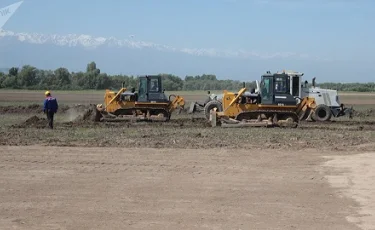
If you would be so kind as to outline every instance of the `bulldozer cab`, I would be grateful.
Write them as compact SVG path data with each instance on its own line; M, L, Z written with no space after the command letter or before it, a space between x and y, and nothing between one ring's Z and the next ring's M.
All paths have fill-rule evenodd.
M294 77L284 73L276 73L272 74L268 71L267 74L262 75L261 78L260 88L261 104L270 105L279 105L284 106L282 105L288 106L297 104L297 100L296 100L294 95L300 94L300 81L299 77L294 79Z
M162 81L161 76L153 75L145 75L147 76L143 76L139 77L138 102L151 102L164 103L170 102L164 93L164 89L162 87Z

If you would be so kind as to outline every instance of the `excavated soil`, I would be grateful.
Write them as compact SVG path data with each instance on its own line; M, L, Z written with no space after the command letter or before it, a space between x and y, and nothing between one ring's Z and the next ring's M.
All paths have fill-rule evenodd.
M375 116L370 116L363 120L357 116L353 119L344 118L326 122L301 122L296 129L284 128L264 128L260 127L248 128L233 128L211 127L202 114L189 115L184 111L180 114L173 114L170 122L94 122L95 110L94 105L74 105L56 114L55 131L50 131L44 114L35 114L13 125L7 126L0 129L0 145L24 145L37 144L61 146L92 146L105 147L103 146L166 148L192 148L196 149L225 148L286 149L302 150L308 148L339 150L355 149L359 145L363 146L368 143L375 142ZM373 150L373 146L359 148ZM366 111L362 114L369 114L371 111Z
M168 122L161 122L157 121L151 122L132 122L128 121L116 122L95 122L95 109L91 106L79 106L77 107L69 108L64 112L74 111L75 114L74 119L64 122L54 122L59 126L65 127L74 126L90 127L101 126L112 126L112 127L125 125L127 127L133 126L154 127L184 127L197 128L210 127L210 125L204 117L192 117L188 118L184 117L178 117L173 118ZM301 121L298 128L301 129L311 129L334 130L375 130L375 120L333 120L326 122L319 122ZM41 128L45 127L47 120L43 117L34 115L19 124L10 126L13 128L30 128L34 127Z
M54 123L60 126L67 127L76 127L80 126L85 127L96 126L113 126L118 122L113 122L111 123L107 122L103 125L103 123L99 123L95 122L95 105L82 105L78 105L68 106L63 106L58 112L55 116L57 117L61 116L65 116L67 121L57 122L55 121ZM34 104L29 106L8 106L0 107L0 111L3 111L3 114L10 114L14 113L21 114L36 114L18 124L12 125L9 127L14 128L47 128L46 124L47 120L44 115L42 111L42 107L38 105ZM165 125L170 126L187 126L202 127L208 126L206 120L202 117L194 117L188 118L182 117L178 117L178 119L173 119L167 123L158 122L158 121L143 123L138 122L134 123L129 121L130 122L124 122L128 128L130 126L149 125L151 124L157 126ZM183 109L180 114L185 115L188 113L187 109Z
M30 128L34 127L37 128L45 128L47 124L47 119L43 118L39 118L38 116L32 116L25 121L18 125L13 125L12 128Z
M354 108L353 116L362 118L367 117L375 117L375 109L369 108L371 109L367 109L363 111L356 111Z
M32 113L37 114L32 116L24 121L18 124L12 125L9 127L14 128L47 128L47 124L48 122L45 115L41 112L42 108L38 105L30 105L32 106L22 107L23 106L15 107L9 106L3 107L3 111L7 111L4 113L17 113L19 110L18 114L27 113ZM94 109L92 105L76 105L72 106L62 106L61 108L55 116L66 116L69 121L65 122L54 122L55 124L70 125L68 124L74 125L78 125L82 123L93 121L95 114Z

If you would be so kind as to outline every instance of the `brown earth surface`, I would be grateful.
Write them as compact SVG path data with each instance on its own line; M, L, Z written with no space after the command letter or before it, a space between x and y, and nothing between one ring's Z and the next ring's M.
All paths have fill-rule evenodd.
M0 107L0 229L375 229L374 197L375 163L372 159L375 152L375 104L355 112L354 119L342 118L329 122L302 122L297 129L279 128L249 128L229 129L209 127L202 114L190 115L183 111L181 115L173 114L171 122L135 123L97 123L91 121L93 114L89 103L101 103L102 95L84 95L79 99L74 95L57 96L62 103L53 130L47 129L47 122L40 103ZM42 97L31 94L13 94L13 98L37 101ZM191 100L205 99L201 96L192 95ZM0 100L9 102L12 98L3 98L1 93Z
M106 146L110 147L117 146L129 147L174 148L214 148L218 147L243 148L302 149L306 148L329 149L347 149L360 144L364 144L373 141L375 130L375 114L373 110L369 109L355 113L355 119L342 118L328 122L301 122L297 129L268 128L253 128L250 133L248 129L224 129L219 127L211 128L201 113L190 115L185 111L178 115L174 113L171 122L137 122L111 123L93 122L93 106L87 105L64 106L56 116L55 131L48 130L47 121L40 105L28 105L24 111L22 106L0 106L3 121L15 114L23 114L22 119L13 124L3 124L0 130L0 145L26 145L37 144L63 146Z
M361 229L347 218L356 214L357 207L371 205L367 202L359 204L354 200L336 195L339 191L333 188L325 176L333 173L336 169L324 167L325 160L322 156L346 155L346 153L321 152L310 150L298 152L265 150L261 152L252 149L242 150L221 149L201 150L180 149L114 148L51 147L30 146L26 147L4 147L0 149L0 229L192 229ZM368 186L355 192L365 195L371 193L375 187ZM369 207L361 215L373 214ZM369 222L364 229L375 226Z

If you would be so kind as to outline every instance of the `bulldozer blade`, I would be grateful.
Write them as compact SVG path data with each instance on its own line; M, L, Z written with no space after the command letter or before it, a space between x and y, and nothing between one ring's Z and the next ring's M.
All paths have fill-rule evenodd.
M220 120L224 123L229 124L236 124L241 123L241 121L230 118L223 118Z
M188 113L191 114L195 112L196 104L195 102L191 102Z
M147 118L148 117L137 116L133 116L129 115L131 116L112 117L104 117L103 116L102 121L109 122L120 122L127 121L131 122L144 121L160 121L164 122L168 120L166 117L162 117L154 116Z
M239 121L232 119L225 120L223 118L221 121L221 127L226 128L232 128L251 127L271 127L275 125L271 122L273 121L266 120L262 121Z

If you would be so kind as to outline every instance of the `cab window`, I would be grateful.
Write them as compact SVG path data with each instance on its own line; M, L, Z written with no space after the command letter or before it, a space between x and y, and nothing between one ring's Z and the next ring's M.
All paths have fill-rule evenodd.
M150 91L155 92L159 92L160 88L159 90L159 83L158 79L151 79L150 84Z
M289 93L289 90L287 78L286 76L279 76L275 78L275 93Z
M268 99L270 96L270 80L269 78L265 78L262 83L261 86L261 90L262 96L264 99Z
M146 99L147 87L147 80L146 78L142 78L140 79L139 92L139 99Z

